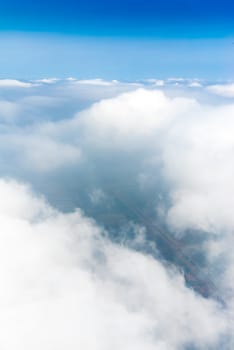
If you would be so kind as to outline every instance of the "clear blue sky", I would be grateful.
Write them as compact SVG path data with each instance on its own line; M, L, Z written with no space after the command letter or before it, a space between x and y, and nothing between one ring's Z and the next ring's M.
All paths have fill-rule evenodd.
M1 47L0 64L0 77L30 78L55 75L61 77L67 75L86 77L97 77L123 79L137 79L151 77L186 76L213 79L233 79L234 38L234 1L228 0L219 1L203 0L90 0L83 1L76 0L43 0L39 1L19 0L0 1L0 43Z

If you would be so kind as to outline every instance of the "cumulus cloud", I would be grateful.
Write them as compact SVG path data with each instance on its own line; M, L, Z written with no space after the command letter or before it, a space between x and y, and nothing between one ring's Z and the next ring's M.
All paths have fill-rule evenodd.
M212 85L207 87L207 89L211 92L215 94L229 98L233 98L234 96L234 84L215 84L217 85Z
M200 82L196 81L193 81L187 85L190 87L193 87L198 88L202 87L202 84Z
M32 84L29 82L25 82L13 79L0 79L0 87L9 88L28 88L32 87Z
M185 286L183 277L176 271L164 265L151 257L111 242L94 222L86 217L78 210L72 213L64 214L52 208L44 199L37 196L26 186L13 181L0 180L0 216L1 264L0 277L1 285L0 300L2 307L0 318L1 329L0 342L1 347L7 349L66 349L114 349L180 349L192 343L203 348L217 345L227 326L223 312L214 301L204 299Z
M109 86L113 85L118 84L118 81L117 80L113 80L109 81L98 78L96 79L90 79L78 80L75 82L79 84L96 85L105 86Z
M58 81L60 80L57 78L42 78L44 79L39 79L32 81L34 82L46 84L52 84L57 82Z
M120 148L123 140L123 147L127 141L129 147L142 147L142 144L137 144L137 140L149 137L155 137L155 133L159 130L164 129L177 117L195 108L196 102L193 100L181 98L180 97L171 99L166 97L167 96L160 91L137 89L136 91L123 94L115 98L99 102L86 111L80 113L77 117L78 123L84 125L86 129L95 133L99 142L106 138L106 142L111 135L112 142L117 141Z

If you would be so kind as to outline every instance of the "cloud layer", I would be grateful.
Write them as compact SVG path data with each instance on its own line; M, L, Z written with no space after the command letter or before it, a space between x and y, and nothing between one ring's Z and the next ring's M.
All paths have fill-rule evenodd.
M0 229L2 268L0 278L3 288L0 297L4 309L0 321L4 330L0 342L5 349L44 349L120 349L232 349L234 263L232 249L234 241L233 198L234 101L230 94L221 93L217 85L195 80L176 78L163 81L155 79L137 83L107 82L101 79L83 81L72 78L63 81L52 78L38 81L1 83L0 144L1 157L0 168ZM45 197L40 197L22 183L28 183ZM222 84L222 91L230 90L230 84Z

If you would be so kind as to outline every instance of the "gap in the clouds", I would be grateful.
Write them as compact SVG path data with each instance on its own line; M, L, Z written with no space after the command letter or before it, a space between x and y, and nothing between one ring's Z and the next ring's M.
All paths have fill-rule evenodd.
M137 190L137 184L121 183L118 179L123 180L128 176L132 178L128 169L119 169L119 174L114 167L107 179L100 174L98 179L93 177L93 166L91 166L91 170L82 175L70 169L69 173L64 172L60 175L62 179L66 179L71 172L81 184L74 184L74 179L66 180L67 184L63 184L63 194L58 188L54 190L54 194L47 190L40 188L39 192L46 192L47 196L52 204L68 212L77 207L81 208L86 216L93 218L100 226L104 228L111 240L118 244L128 246L138 251L143 252L163 261L166 265L175 266L181 271L185 278L187 285L206 298L212 297L217 298L217 292L216 287L209 278L209 271L206 271L205 256L203 251L198 252L196 247L201 246L206 239L203 232L195 231L188 232L184 237L177 237L164 222L164 218L157 214L156 208L158 195L162 198L164 203L168 201L166 198L166 192L162 193L163 185L162 184L160 193L153 193L140 194ZM99 189L97 196L91 199L89 194L92 194L93 184ZM59 178L49 181L56 183ZM56 195L60 193L59 199ZM118 168L118 161L115 166Z
M151 255L156 259L160 259L165 265L174 266L184 275L187 286L206 298L212 297L217 298L217 292L216 287L209 279L209 271L206 271L204 260L205 256L200 250L199 254L196 248L205 240L203 232L193 231L181 238L176 236L165 223L163 218L156 210L158 196L165 203L170 201L166 198L166 189L163 193L163 182L160 187L161 187L160 193L150 192L144 194L137 191L138 184L120 182L130 176L129 169L123 169L118 173L114 167L107 179L100 174L98 178L93 177L93 163L89 172L87 165L85 168L85 174L83 174L75 168L65 169L59 172L59 177L53 174L39 177L33 181L35 190L39 193L43 193L46 197L50 204L66 213L73 211L76 207L81 208L85 215L95 220L99 226L103 227L109 238L115 243L126 246L143 253ZM97 197L98 202L100 196L100 202L95 203L95 196L92 200L91 195L96 188L102 191ZM15 176L25 183L25 174ZM31 182L31 175L29 175L27 182ZM131 166L134 172L133 162ZM118 169L118 161L116 165ZM102 196L104 192L104 199Z

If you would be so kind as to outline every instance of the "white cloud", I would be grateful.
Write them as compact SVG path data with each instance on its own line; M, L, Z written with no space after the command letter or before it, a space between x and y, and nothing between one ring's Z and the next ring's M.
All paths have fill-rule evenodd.
M102 79L96 78L98 79L77 80L76 83L79 84L97 85L104 86L109 86L113 85L118 84L118 81L116 80L107 81Z
M127 142L129 146L137 147L142 145L136 143L137 139L151 137L155 137L155 132L166 127L177 117L196 107L196 101L183 98L175 98L171 99L166 97L161 91L153 90L138 89L134 91L126 93L114 98L101 101L95 104L89 109L83 112L79 113L77 117L78 123L85 125L87 134L91 132L98 138L98 142L107 141L108 143L111 137L111 144L116 141L120 147L122 141Z
M0 300L2 307L0 318L1 329L0 342L1 348L11 350L16 348L20 350L42 349L75 349L80 348L84 350L135 349L180 349L187 344L195 344L204 348L215 345L226 328L225 316L214 301L203 299L185 286L182 276L177 272L164 267L161 263L151 257L112 243L101 234L101 230L89 219L83 216L80 211L64 214L50 207L43 199L39 198L26 187L13 181L0 180L0 206L1 210L0 223L0 281L1 285Z
M61 79L55 78L44 78L42 79L38 79L33 81L33 82L47 84L51 84L55 83Z
M188 84L189 87L198 88L202 87L202 84L200 82L196 81L192 81L192 82Z
M215 84L217 85L212 85L207 87L207 90L217 95L224 96L224 97L233 98L234 96L234 84Z
M35 132L31 135L17 135L13 134L10 138L10 136L6 137L11 144L7 148L12 152L17 154L19 158L17 160L18 166L26 168L28 171L37 172L51 172L78 162L81 160L81 150L77 147L64 143L63 143L58 140L46 137L46 136L38 134L38 136Z
M77 79L73 77L69 77L65 79L68 81L76 81Z
M234 190L233 185L234 164L232 160L232 155L234 144L233 138L234 126L234 105L225 106L202 107L198 115L192 116L187 121L182 120L180 124L174 125L170 135L170 144L164 146L164 162L166 170L166 174L173 183L174 190L173 197L173 206L169 213L170 219L174 224L180 228L186 227L194 227L201 228L210 232L216 232L231 231L234 227L233 216L231 210Z
M25 82L13 79L0 79L0 87L3 88L29 88L33 86L33 84L28 82Z

